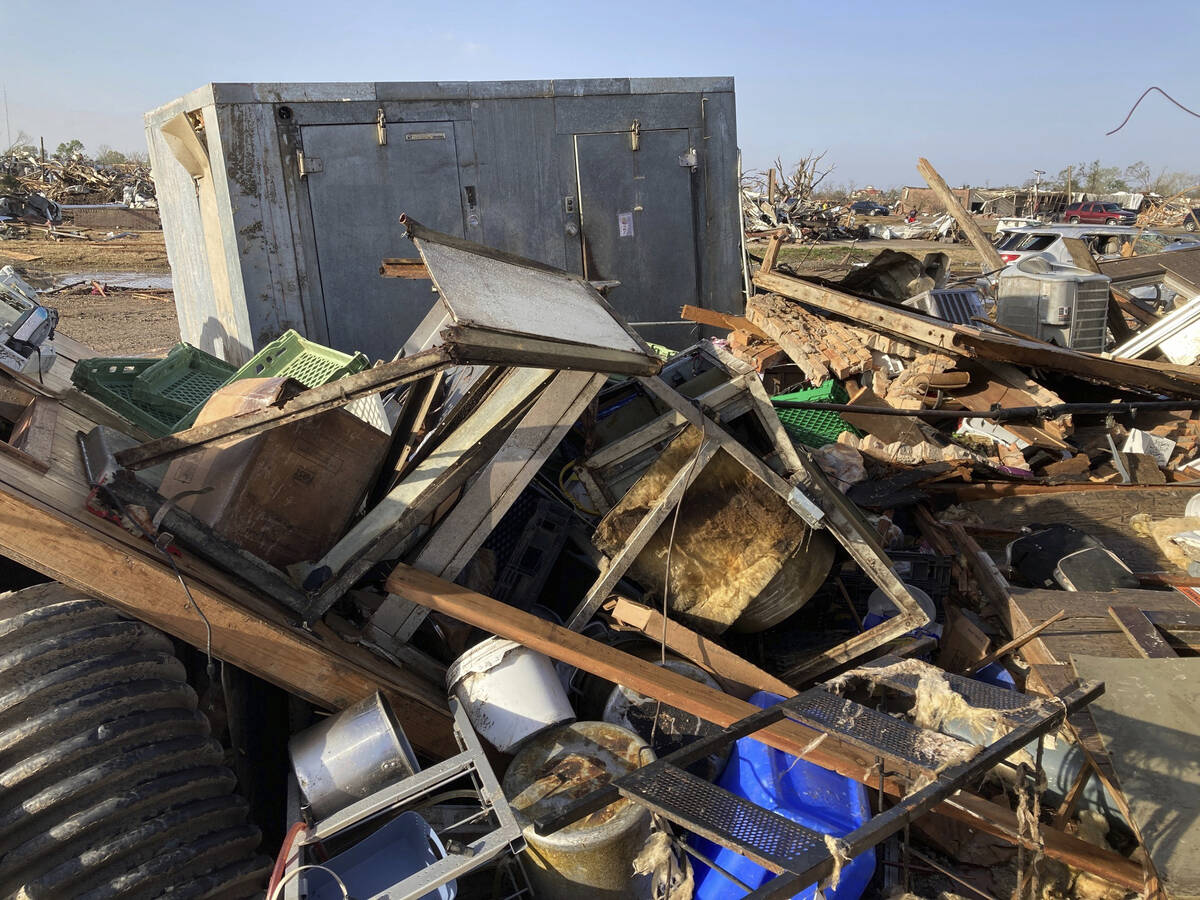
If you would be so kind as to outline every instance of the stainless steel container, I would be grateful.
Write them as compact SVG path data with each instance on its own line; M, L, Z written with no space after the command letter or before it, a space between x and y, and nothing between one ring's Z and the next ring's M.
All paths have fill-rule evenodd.
M291 762L301 790L314 818L322 819L392 783L415 774L419 770L415 754L382 695L378 692L320 723L293 736L289 742Z

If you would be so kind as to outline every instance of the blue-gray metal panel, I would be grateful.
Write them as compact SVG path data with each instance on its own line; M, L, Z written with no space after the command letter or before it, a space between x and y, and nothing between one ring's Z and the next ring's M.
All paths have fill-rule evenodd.
M454 130L449 122L388 124L386 145L378 145L376 125L305 126L302 133L306 158L319 157L323 171L306 176L316 239L327 327L331 345L346 352L360 350L373 358L390 359L429 310L434 298L427 280L383 279L377 272L384 257L412 257L418 254L397 220L404 212L431 228L463 237L463 224ZM408 136L437 134L442 138L407 140Z
M463 81L446 81L442 82L375 82L375 98L380 101L453 100L469 100L472 95L472 83Z
M375 84L371 82L323 82L321 83L256 83L252 85L256 101L267 103L302 103L324 101L338 101L375 100Z
M680 93L707 93L711 94L726 92L732 93L734 89L734 78L729 76L716 76L712 77L683 77L637 78L629 79L629 91L633 94Z
M427 122L438 121L471 120L471 102L466 100L428 100L351 102L335 103L318 102L298 104L290 107L290 123L300 125L375 124L378 108L384 108L385 119L390 122L413 121Z
M642 131L638 150L632 150L630 133L578 134L576 140L586 278L590 280L617 280L622 283L608 293L608 300L631 323L679 320L680 298L698 295L694 196L700 179L678 161L689 149L688 130ZM646 338L680 348L690 341L682 326L640 326L637 330Z
M669 94L665 95L557 97L555 101L556 127L559 133L597 133L628 130L634 118L639 121L642 129L650 130L697 127L701 124L701 94Z
M552 102L544 99L498 100L479 104L474 113L475 152L480 161L478 190L484 243L498 249L564 268L561 236L564 230L563 198L559 193L554 144L554 108Z
M744 290L742 278L742 226L738 172L735 100L732 92L704 95L697 149L704 185L698 199L697 221L704 239L701 260L702 292L698 300L701 306L725 312L740 314L744 309Z

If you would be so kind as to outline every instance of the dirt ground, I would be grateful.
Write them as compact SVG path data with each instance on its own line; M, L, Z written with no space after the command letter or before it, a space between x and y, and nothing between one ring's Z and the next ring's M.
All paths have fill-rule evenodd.
M170 273L162 231L134 232L138 236L104 241L106 232L91 231L87 240L65 238L55 241L35 232L25 240L0 241L0 266L10 264L32 285L42 290L62 289L44 296L43 303L60 311L60 331L104 354L126 356L162 354L180 340L173 295L169 290L126 290L105 285L104 273L166 274ZM103 295L91 284L93 279L102 284Z
M852 242L826 242L805 245L785 244L780 251L778 262L788 264L799 273L836 279L845 275L854 265L866 263L885 249L906 252L920 259L927 253L944 252L950 256L950 271L953 276L967 278L981 273L981 260L977 251L967 243L947 243L925 240L894 240L871 239ZM768 242L747 239L747 249L750 256L761 258Z

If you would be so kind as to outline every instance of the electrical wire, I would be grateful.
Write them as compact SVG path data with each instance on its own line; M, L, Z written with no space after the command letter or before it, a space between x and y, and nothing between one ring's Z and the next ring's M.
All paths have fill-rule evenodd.
M1177 101L1158 86L1152 86L1147 88L1134 104L1120 125L1108 132L1106 132L1106 136L1110 136L1121 130L1130 120L1134 112L1145 97L1155 90L1181 110L1195 117L1200 118L1200 113L1192 110Z
M690 462L684 480L685 488L675 505L673 512L666 555L661 615L663 620L660 644L660 664L665 668L668 619L668 603L670 587L670 565L679 515L687 485L691 482L694 470L705 448L706 442L703 432L701 432L697 449ZM662 704L660 698L656 703L649 744L653 748Z
M307 864L299 867L289 872L280 879L273 892L269 895L268 900L279 900L283 887L300 873L309 870L320 870L331 876L337 884L342 893L343 900L352 900L345 883L336 872L326 866L315 864Z
M292 848L296 839L307 827L304 822L299 821L292 824L285 837L276 858L274 866L268 884L267 890L268 896L275 890L283 873Z
M137 519L130 514L114 491L105 491L106 495L117 507L122 517L131 523L141 534L169 563L185 593L187 599L205 626L206 632L206 673L212 682L215 678L215 665L212 650L212 627L208 619L195 600L178 567L168 549L170 542L163 545L146 531Z

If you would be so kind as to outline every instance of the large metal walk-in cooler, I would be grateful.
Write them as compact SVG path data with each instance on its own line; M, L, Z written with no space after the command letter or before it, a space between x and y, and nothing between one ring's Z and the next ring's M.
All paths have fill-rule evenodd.
M343 351L361 350L373 358L390 359L427 312L432 299L430 282L380 277L382 258L416 256L397 219L404 212L427 226L603 281L620 281L609 293L610 302L648 338L681 349L696 336L694 325L676 323L684 303L735 313L741 309L741 250L733 78L671 78L464 83L210 84L145 115L146 128L183 340L238 364L288 327Z

